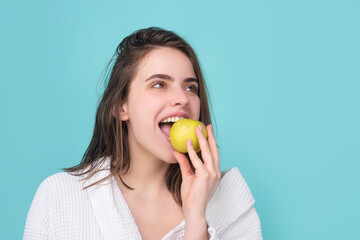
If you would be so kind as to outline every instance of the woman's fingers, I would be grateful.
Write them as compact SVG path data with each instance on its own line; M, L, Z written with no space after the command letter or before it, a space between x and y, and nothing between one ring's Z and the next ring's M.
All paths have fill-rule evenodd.
M189 176L193 175L193 172L186 156L185 155L180 153L176 151L174 151L173 154L177 161L178 161L182 175L182 179L184 179Z
M201 154L205 165L209 172L216 173L216 170L214 166L214 162L212 154L208 141L205 137L202 130L201 126L200 125L196 128L196 132L195 130L198 139L201 151Z
M214 166L216 171L219 175L221 178L220 164L218 148L216 142L213 131L212 125L210 123L207 127L208 136L208 140L211 153L211 154L213 158Z
M219 157L218 150L215 139L211 124L206 127L208 134L208 139L206 139L203 133L201 126L196 127L195 132L198 139L201 151L203 162L199 158L193 147L190 138L187 142L187 148L189 155L191 161L196 170L201 171L207 171L211 175L219 179L221 176L219 161Z
M198 156L193 147L191 139L189 139L186 143L187 148L190 159L195 169L199 171L203 171L204 169L204 165Z

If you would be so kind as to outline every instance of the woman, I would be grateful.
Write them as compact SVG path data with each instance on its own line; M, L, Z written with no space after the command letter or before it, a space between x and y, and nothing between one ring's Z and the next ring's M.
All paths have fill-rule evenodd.
M212 128L205 84L195 52L182 38L172 32L157 28L150 28L137 31L124 39L118 47L114 57L115 61L105 90L97 110L94 133L90 144L80 164L48 178L40 185L29 211L23 239L210 239L262 239L260 222L254 206L254 200L248 187L237 168L221 173L219 165L219 155ZM196 134L200 142L201 154L197 154L194 150L191 141L187 142L188 155L174 151L169 139L169 133L172 122L180 118L191 118L207 124L208 140L197 127Z

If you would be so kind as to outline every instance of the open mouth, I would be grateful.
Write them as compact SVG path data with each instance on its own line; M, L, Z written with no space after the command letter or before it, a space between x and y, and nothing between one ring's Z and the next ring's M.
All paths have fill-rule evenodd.
M171 128L173 124L177 121L181 119L183 119L186 117L170 117L163 120L159 123L159 127L162 132L165 136L168 141L170 141L170 136L169 138Z

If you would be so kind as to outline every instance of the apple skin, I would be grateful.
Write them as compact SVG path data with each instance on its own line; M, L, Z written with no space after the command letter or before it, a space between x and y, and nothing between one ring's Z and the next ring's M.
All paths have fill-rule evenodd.
M195 132L195 128L199 125L201 125L205 138L207 138L207 132L205 126L202 122L190 119L183 119L176 121L172 126L170 132L170 141L175 150L182 153L187 153L186 143L188 139L191 139L193 147L196 152L200 152L200 148L198 140Z

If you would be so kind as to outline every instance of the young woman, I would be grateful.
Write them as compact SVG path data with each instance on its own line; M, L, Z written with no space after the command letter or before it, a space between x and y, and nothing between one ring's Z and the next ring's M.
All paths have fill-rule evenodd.
M237 168L233 168L225 172L220 171L218 150L212 128L205 84L195 52L182 38L172 32L157 28L150 28L137 31L124 39L117 48L111 73L97 111L94 132L91 142L80 164L48 178L41 184L36 194L27 217L24 239L225 239L262 239L260 223L251 192ZM195 131L200 143L201 153L197 154L194 150L190 139L187 143L188 154L185 155L175 151L170 143L169 133L172 122L180 118L191 118L205 123L208 134L207 140L199 128Z

